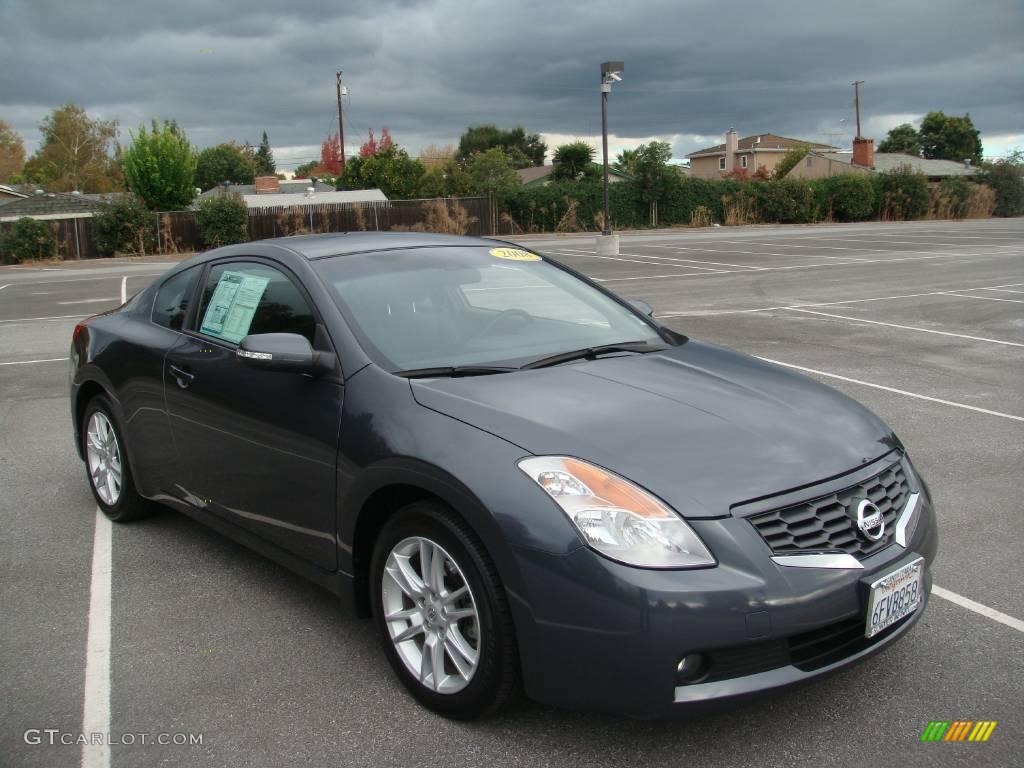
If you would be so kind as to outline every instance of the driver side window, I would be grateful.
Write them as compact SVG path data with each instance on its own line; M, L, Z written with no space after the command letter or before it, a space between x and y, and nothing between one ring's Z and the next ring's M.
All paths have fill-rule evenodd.
M315 317L308 303L293 281L280 270L260 263L246 262L236 262L217 265L210 270L203 288L197 323L199 334L237 345L245 335L263 333L294 333L304 336L313 344L316 324Z

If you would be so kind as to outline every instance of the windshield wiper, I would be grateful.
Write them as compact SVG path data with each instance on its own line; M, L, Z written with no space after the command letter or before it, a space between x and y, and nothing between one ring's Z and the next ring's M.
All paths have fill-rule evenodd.
M519 369L511 367L465 365L463 366L444 366L414 369L396 372L395 375L407 378L427 378L479 376L511 372Z
M581 359L595 359L601 355L619 352L648 352L666 348L661 346L654 346L648 341L628 341L585 348L556 354L536 360L521 366L521 369L532 369L552 366Z

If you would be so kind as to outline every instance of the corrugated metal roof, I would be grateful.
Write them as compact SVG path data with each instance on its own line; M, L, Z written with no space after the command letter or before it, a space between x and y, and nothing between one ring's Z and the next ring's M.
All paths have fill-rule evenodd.
M304 206L364 202L386 202L389 200L380 189L363 190L329 191L317 192L311 196L292 194L246 194L242 196L248 208Z

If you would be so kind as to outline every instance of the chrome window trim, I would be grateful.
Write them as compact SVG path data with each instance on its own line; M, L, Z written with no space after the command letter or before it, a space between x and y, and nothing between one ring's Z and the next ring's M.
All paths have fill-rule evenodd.
M895 529L895 542L906 549L908 542L907 530L914 517L919 501L920 495L919 491L911 494L904 508L897 519Z
M855 556L845 553L812 553L808 554L779 555L772 556L771 560L776 564L788 567L815 568L840 569L864 569L861 563Z

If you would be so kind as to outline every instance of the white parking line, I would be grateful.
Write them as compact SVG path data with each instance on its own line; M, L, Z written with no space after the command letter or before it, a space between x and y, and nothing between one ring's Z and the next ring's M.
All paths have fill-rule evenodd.
M68 301L60 301L55 303L59 305L73 305L104 302L113 302L117 301L117 297L104 297L102 298L97 298Z
M10 284L3 284L5 285L0 285L0 290L2 290L8 287L9 287Z
M954 291L983 290L1006 290L1001 286L995 287L974 287L910 294L905 294L828 302L802 303L789 305L735 310L706 310L672 311L656 313L656 317L662 317L713 316L729 314L769 312L806 307L819 307L920 297L946 295ZM1024 291L1006 291L1013 293L1024 293ZM1021 285L1019 284L1006 284L1010 285Z
M81 318L86 316L77 313L76 315L60 316L32 317L8 319L0 319L0 323L15 323L33 321L46 321L68 319L74 319Z
M112 523L97 506L92 561L86 654L82 733L110 733L110 667L111 621ZM81 747L81 768L107 768L110 764L110 751L105 739L98 743L86 743Z
M619 257L602 256L583 251L574 251L567 249L556 250L552 249L546 249L551 253L558 255L581 256L587 258L591 258L643 264L649 265L656 264L661 264L667 266L673 265L671 259L664 261L654 261L646 260L646 258L654 259L660 257L651 257L623 258L633 256L633 254L623 254ZM682 264L679 266L684 266L710 272L721 272L724 270L718 270L705 267L700 267L689 264Z
M1024 300L1018 299L1011 299L999 297L987 296L975 296L952 291L944 292L947 295L963 298L968 298L980 300L995 301L1015 303L1024 303Z
M1020 422L1024 422L1024 417L1005 413L933 397L856 379L759 356L754 356L763 361L808 373L844 381L914 398L986 414Z
M123 305L127 300L126 289L128 276L124 276L122 279L120 292L121 296L121 304Z
M787 308L787 311L797 312L868 324L878 325L913 331L953 337L1017 347L1024 347L1024 343L1020 343L956 333L922 328L860 318L833 314L798 308Z
M958 594L933 584L931 593L935 595L1011 628L1024 633L1024 621L1015 618Z
M61 357L63 358L44 359L32 360L18 361L0 362L0 366L21 365L43 363L48 363L62 361L66 361L68 357Z

